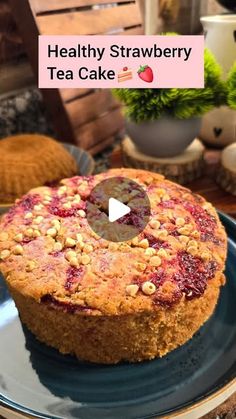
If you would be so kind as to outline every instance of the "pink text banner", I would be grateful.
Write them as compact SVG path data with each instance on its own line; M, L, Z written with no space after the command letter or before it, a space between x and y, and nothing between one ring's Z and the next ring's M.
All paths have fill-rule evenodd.
M39 88L46 88L177 88L204 88L204 36L194 36L124 36L102 35L100 36L39 36Z

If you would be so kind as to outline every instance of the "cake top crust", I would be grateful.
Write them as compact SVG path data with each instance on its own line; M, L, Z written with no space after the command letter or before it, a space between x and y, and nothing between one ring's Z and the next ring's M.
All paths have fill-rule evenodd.
M213 206L204 199L185 188L167 180L163 176L146 171L131 169L113 169L105 173L87 177L76 177L63 180L58 188L42 187L32 190L15 204L8 213L3 216L0 225L0 269L11 287L43 304L72 313L87 315L115 315L164 309L169 309L183 299L189 300L201 297L205 291L210 280L218 276L221 283L226 258L227 242L225 231ZM148 195L151 206L151 218L143 232L130 241L117 243L105 240L92 231L86 219L86 203L89 199L91 190L101 181L113 176L120 176L131 179L141 185Z

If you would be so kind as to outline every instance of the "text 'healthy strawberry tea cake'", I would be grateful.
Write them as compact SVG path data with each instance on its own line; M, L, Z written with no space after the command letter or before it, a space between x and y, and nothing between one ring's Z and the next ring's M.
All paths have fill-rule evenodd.
M226 235L214 208L201 197L182 187L165 179L160 175L134 169L120 169L89 177L76 177L64 180L59 187L46 187L36 188L19 200L11 210L2 219L0 225L0 267L19 312L21 319L39 340L57 349L64 354L75 354L79 359L99 363L116 363L120 361L139 361L161 357L189 340L214 311L221 288L225 281L223 273L226 256ZM99 182L116 177L130 179L140 185L147 194L150 202L151 212L149 221L143 230L136 237L124 242L114 242L104 239L91 229L87 219L87 207L91 192ZM124 219L129 225L137 223L138 208ZM132 208L132 203L137 197L137 191L133 190L124 202ZM105 216L104 208L100 208L101 213Z

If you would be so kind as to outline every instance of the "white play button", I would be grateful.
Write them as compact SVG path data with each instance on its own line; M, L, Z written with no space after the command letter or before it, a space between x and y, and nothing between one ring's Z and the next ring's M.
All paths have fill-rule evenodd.
M130 207L124 204L120 201L114 198L110 198L109 201L108 214L109 212L109 220L110 222L114 222L126 215L130 213L131 210Z
M113 177L108 176L94 186L91 190L86 202L86 218L89 225L96 235L108 241L116 242L125 242L131 240L139 235L145 228L149 221L150 215L150 204L148 196L145 190L136 182L130 179L121 176Z

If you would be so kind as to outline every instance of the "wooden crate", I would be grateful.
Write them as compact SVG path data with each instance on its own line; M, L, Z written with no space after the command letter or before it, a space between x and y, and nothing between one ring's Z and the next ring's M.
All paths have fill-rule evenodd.
M75 35L118 34L143 34L139 7L135 1L119 0L101 0L97 1L91 0L9 0L11 6L30 58L35 74L38 72L38 61L37 40L38 34L49 35ZM112 96L110 90L80 89L41 89L59 139L63 141L73 142L93 153L97 152L113 141L114 136L123 129L123 120L119 104Z

